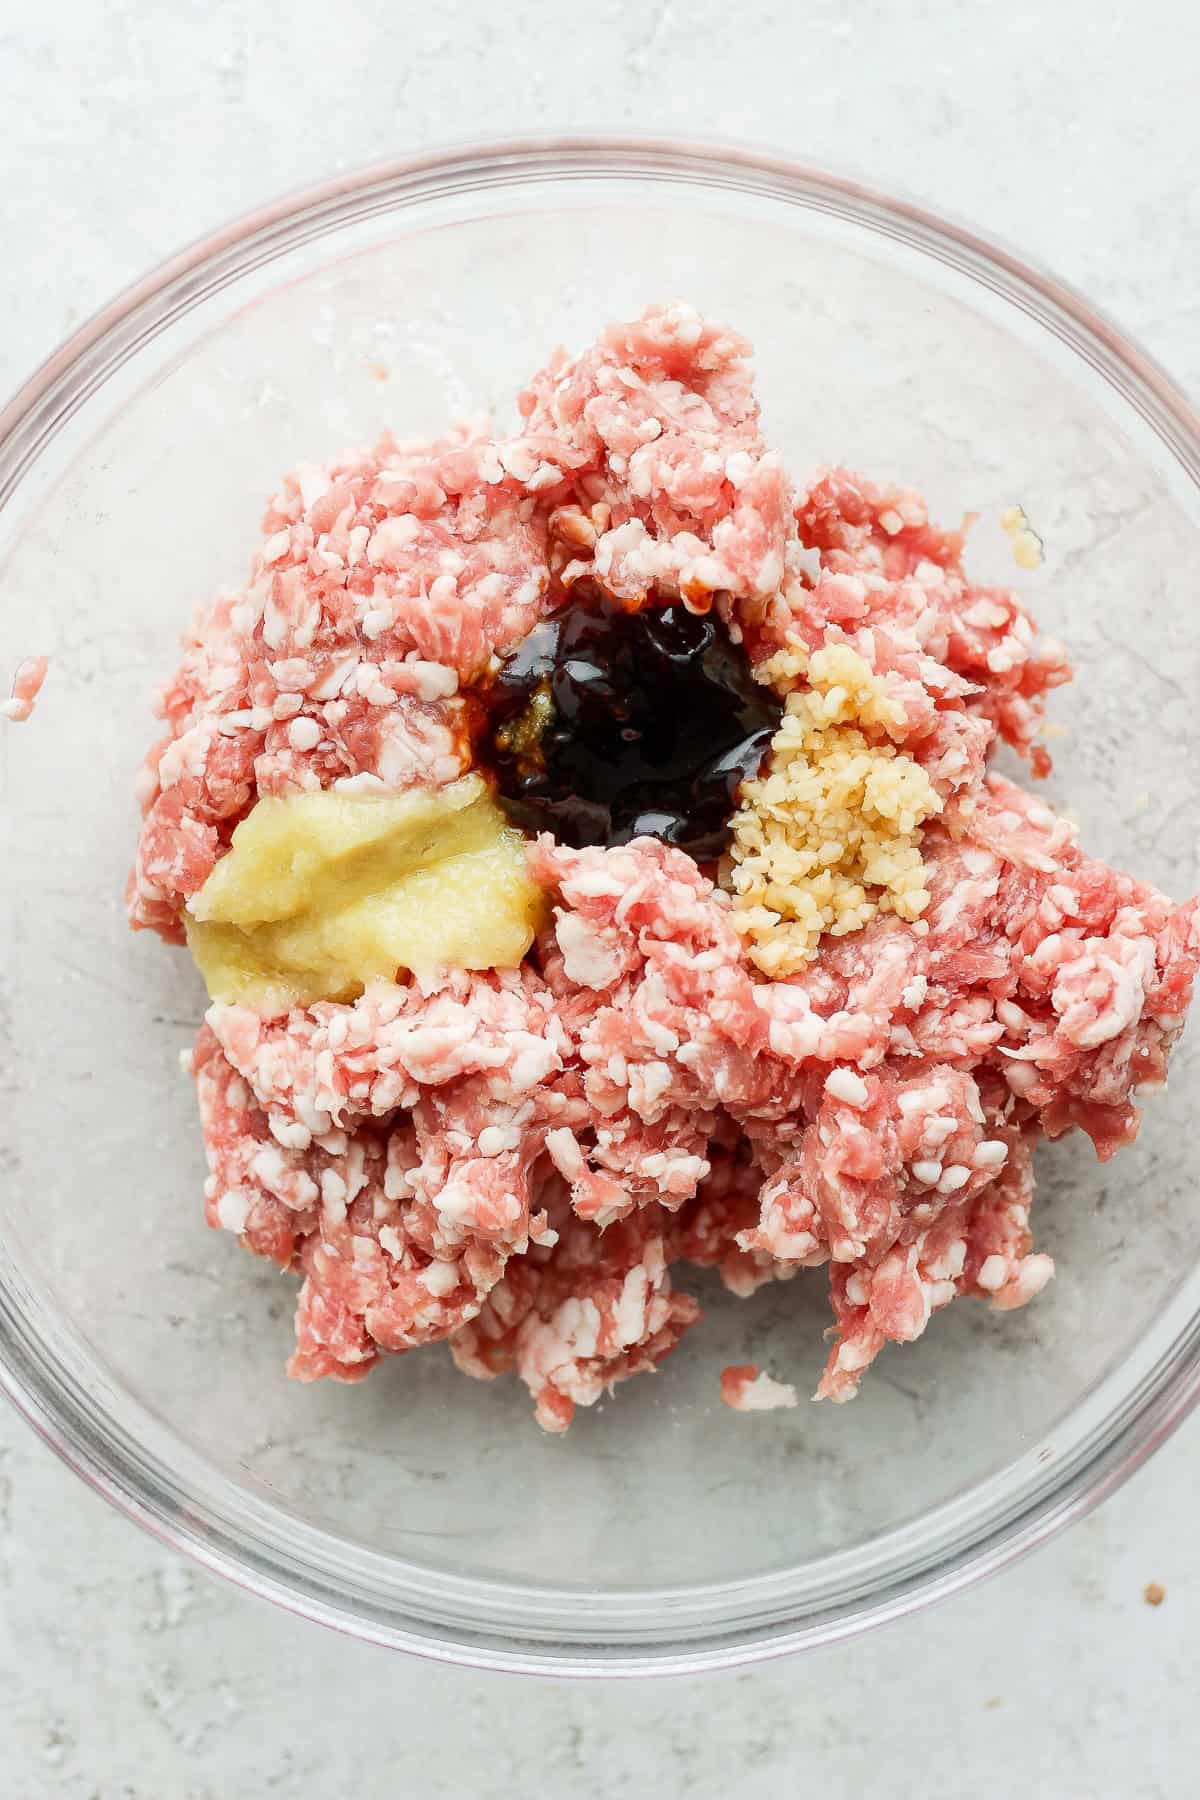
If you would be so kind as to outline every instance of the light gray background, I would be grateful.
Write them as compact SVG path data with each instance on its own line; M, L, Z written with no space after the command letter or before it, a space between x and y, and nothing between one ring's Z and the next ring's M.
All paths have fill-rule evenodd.
M228 0L65 0L55 9L0 1L0 388L8 390L88 312L182 243L268 196L349 166L450 137L594 124L754 138L897 187L1006 239L1054 268L1117 317L1193 392L1200 392L1200 192L1197 181L1200 16L1192 0L1097 8L1092 0L1012 0L1006 4L596 0L590 8L467 0L439 8L406 0L230 4ZM7 1413L0 1411L0 1792L14 1800L238 1800L406 1796L775 1796L805 1786L829 1798L1108 1800L1193 1793L1200 1746L1190 1594L1199 1576L1200 1425L1192 1424L1101 1512L1023 1566L932 1614L827 1654L715 1680L590 1688L522 1682L400 1660L318 1631L196 1574L107 1510ZM1142 1599L1149 1581L1167 1588L1160 1608Z

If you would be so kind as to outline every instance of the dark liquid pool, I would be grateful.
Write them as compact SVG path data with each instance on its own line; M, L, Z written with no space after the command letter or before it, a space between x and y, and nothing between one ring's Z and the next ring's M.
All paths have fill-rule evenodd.
M579 582L562 612L541 622L505 662L488 697L488 721L482 757L497 775L500 801L513 822L530 832L546 830L571 847L620 845L639 835L654 836L706 861L722 853L741 782L756 771L783 712L777 697L752 680L747 659L716 614L694 615L681 605L630 612L611 602L594 582Z

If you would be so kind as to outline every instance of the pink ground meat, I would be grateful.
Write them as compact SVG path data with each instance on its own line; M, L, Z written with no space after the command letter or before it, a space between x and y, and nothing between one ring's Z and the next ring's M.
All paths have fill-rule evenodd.
M49 659L43 655L23 659L19 664L12 680L10 698L0 703L0 716L14 723L26 723L32 716L49 668Z
M1032 1153L1038 1140L1080 1127L1105 1159L1137 1132L1136 1093L1161 1085L1200 962L1200 902L1180 905L1084 855L1069 824L986 764L1002 738L1042 774L1045 695L1070 676L1064 649L1039 635L1014 594L969 583L961 534L933 527L920 496L832 469L796 490L761 439L746 343L679 304L612 328L576 360L558 353L521 398L522 432L500 440L461 432L426 448L392 442L289 477L269 507L247 587L202 613L158 705L166 733L147 758L139 791L145 818L129 888L130 921L179 942L181 906L202 884L256 798L360 777L384 791L449 783L470 763L470 689L492 657L519 642L561 590L586 574L629 603L715 605L751 659L849 642L903 710L892 739L927 771L945 805L922 839L931 901L916 925L888 915L822 946L801 974L771 982L751 966L714 873L654 839L579 851L539 837L529 865L552 899L553 920L520 970L373 985L361 999L264 1019L240 1006L212 1006L193 1057L209 1166L207 1221L302 1277L292 1374L357 1379L379 1359L445 1337L461 1370L484 1379L515 1369L554 1432L621 1378L658 1366L700 1312L672 1283L692 1265L714 1268L736 1295L826 1264L836 1329L819 1395L845 1401L885 1343L910 1341L958 1294L1019 1307L1054 1273L1031 1239ZM742 1410L788 1403L749 1365L726 1370L721 1397Z
M591 1405L618 1380L657 1367L700 1314L696 1300L671 1288L666 1214L651 1202L602 1232L574 1215L565 1203L554 1214L560 1220L554 1242L534 1246L526 1257L516 1257L486 1299L475 1320L451 1336L450 1347L458 1368L484 1380L514 1368L534 1396L537 1420L549 1432L566 1430L578 1405Z
M723 1402L733 1410L743 1412L769 1411L797 1405L796 1391L791 1385L779 1382L753 1364L727 1366L722 1372L720 1379L720 1396Z

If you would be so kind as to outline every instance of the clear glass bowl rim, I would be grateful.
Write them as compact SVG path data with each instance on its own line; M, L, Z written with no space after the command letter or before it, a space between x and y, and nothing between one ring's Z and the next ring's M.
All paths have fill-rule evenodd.
M1052 1456L1036 1449L1008 1469L919 1519L817 1566L684 1590L594 1593L582 1588L535 1588L444 1574L363 1551L281 1516L249 1491L236 1489L124 1395L125 1420L97 1405L54 1348L70 1338L12 1267L0 1266L0 1387L55 1452L102 1495L150 1532L236 1584L321 1623L373 1642L452 1662L532 1674L607 1676L701 1672L834 1642L950 1595L1030 1551L1110 1494L1172 1432L1200 1398L1200 1294L1194 1281L1164 1310L1135 1379L1103 1382L1070 1442ZM701 140L611 134L524 137L448 146L342 175L254 210L192 245L116 297L51 354L0 413L0 508L80 407L145 344L214 291L332 229L452 195L565 181L671 182L756 195L857 224L941 261L1019 307L1090 365L1161 439L1186 477L1200 489L1200 416L1155 362L1069 287L973 230L854 179L804 165L768 150Z

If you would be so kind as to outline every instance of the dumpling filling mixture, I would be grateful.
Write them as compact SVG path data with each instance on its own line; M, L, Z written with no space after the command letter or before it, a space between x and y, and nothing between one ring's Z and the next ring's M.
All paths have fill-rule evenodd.
M139 778L144 822L128 894L131 923L191 947L213 999L191 1056L209 1165L206 1220L301 1277L292 1375L358 1380L381 1358L445 1338L461 1370L485 1380L515 1369L552 1432L624 1377L656 1368L700 1315L681 1282L690 1264L715 1268L734 1294L825 1267L835 1323L819 1396L846 1401L887 1341L912 1341L956 1295L1020 1307L1054 1272L1029 1230L1036 1142L1081 1127L1105 1159L1137 1132L1136 1092L1160 1085L1189 1002L1200 949L1199 912L1087 857L1072 826L988 765L1002 739L1042 775L1044 699L1071 671L1013 594L967 580L961 534L931 525L920 496L831 469L796 487L761 438L747 343L679 303L610 329L577 359L557 352L520 397L521 431L499 439L457 431L421 449L392 441L289 476L268 508L247 585L204 611L158 704L165 727ZM741 1411L792 1403L793 1389L748 1365L726 1371L721 1397Z

